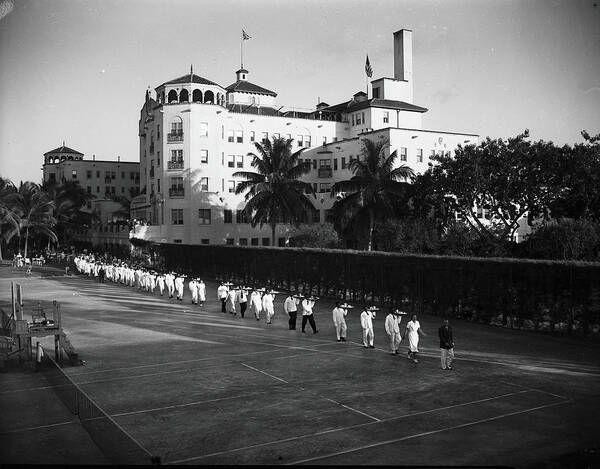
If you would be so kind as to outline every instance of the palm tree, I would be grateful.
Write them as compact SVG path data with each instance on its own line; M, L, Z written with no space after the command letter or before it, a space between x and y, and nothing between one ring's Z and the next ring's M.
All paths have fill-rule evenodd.
M2 260L2 241L9 242L15 234L19 233L19 225L20 219L18 214L15 210L18 204L19 199L19 195L14 185L10 180L0 177L0 260Z
M310 171L310 162L299 162L298 158L304 149L291 153L293 139L273 138L273 142L266 140L261 144L254 142L258 155L251 152L247 155L252 158L252 165L256 172L240 171L233 174L234 177L240 177L246 179L236 187L236 194L246 193L245 198L247 202L244 210L250 221L252 226L268 224L271 228L273 246L275 243L275 231L278 223L290 223L299 224L309 211L315 210L313 205L306 193L314 194L313 186L297 179Z
M396 151L386 156L386 150L389 150L389 142L384 141L374 142L368 139L364 139L359 157L351 161L349 167L353 174L352 179L335 183L332 187L331 192L332 196L343 193L342 198L336 201L332 208L334 217L343 230L350 224L360 227L368 226L368 250L371 251L373 246L373 232L376 221L395 215L394 205L404 195L405 181L414 177L412 169L404 165L393 167L398 156Z
M42 188L54 203L54 216L56 220L56 231L57 235L61 235L62 243L67 244L67 238L69 230L90 222L91 215L81 209L95 197L90 194L76 181L63 179L60 185L55 182L44 182Z
M20 216L20 228L21 232L25 229L25 236L24 257L26 258L28 254L28 243L30 234L36 233L44 235L48 237L50 241L57 242L58 240L53 228L56 224L56 220L53 215L55 207L54 203L40 185L29 181L20 184L18 191L20 196L18 208Z

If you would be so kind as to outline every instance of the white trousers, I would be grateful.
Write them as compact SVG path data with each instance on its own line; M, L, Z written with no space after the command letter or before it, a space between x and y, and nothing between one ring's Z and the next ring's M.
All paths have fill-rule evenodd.
M363 329L363 344L365 347L374 345L374 333L372 328L366 328L368 329Z
M346 322L343 320L337 323L334 322L334 326L336 333L336 337L338 340L343 337L344 338L346 338L347 331L347 327Z
M400 345L401 339L400 333L399 332L395 332L390 335L389 334L391 352L395 352L398 351Z

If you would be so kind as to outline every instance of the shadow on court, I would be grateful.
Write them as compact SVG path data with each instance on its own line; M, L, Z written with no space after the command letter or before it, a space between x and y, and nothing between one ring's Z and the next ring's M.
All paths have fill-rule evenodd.
M598 441L599 345L452 320L455 336L455 370L441 371L437 335L440 318L424 316L418 318L427 336L421 339L421 363L415 364L406 359L407 344L403 340L399 357L390 354L383 326L385 312L375 318L375 349L363 349L358 309L351 310L348 318L349 342L336 343L331 317L332 306L328 300L317 301L315 316L319 333L297 331L289 331L282 306L285 294L276 296L276 314L271 325L248 314L243 318L221 313L214 282L207 282L207 303L203 308L191 304L188 289L183 302L112 283L100 284L82 276L35 276L23 282L26 301L53 300L61 302L64 326L71 341L86 366L65 369L75 382L148 450L161 456L162 463L195 464L276 464L280 463L353 464L497 465L529 466L597 445ZM3 303L9 300L10 269L1 269L0 288ZM46 419L30 422L30 426L44 426Z

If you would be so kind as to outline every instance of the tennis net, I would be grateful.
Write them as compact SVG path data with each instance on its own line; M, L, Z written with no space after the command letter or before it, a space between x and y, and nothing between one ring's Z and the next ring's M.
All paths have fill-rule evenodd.
M44 353L42 365L40 369L46 379L63 402L72 413L78 416L81 423L98 447L113 464L134 465L138 464L149 465L160 465L160 457L153 455L146 449L109 415L96 404L62 369L49 354Z

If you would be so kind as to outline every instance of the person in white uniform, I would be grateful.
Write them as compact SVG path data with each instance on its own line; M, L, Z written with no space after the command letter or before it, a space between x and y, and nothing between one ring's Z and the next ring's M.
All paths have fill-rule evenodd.
M174 283L175 277L172 272L170 272L165 275L165 283L167 290L169 294L169 298L173 298L174 288Z
M240 314L243 319L247 308L248 302L248 294L247 287L240 286L238 290L236 292L236 301L239 305L240 309Z
M413 360L414 363L418 363L418 359L417 357L418 351L419 335L426 335L421 329L419 321L417 319L417 315L413 313L411 321L407 322L406 330L408 335L409 345L408 358Z
M289 330L296 330L297 314L297 308L299 301L299 296L290 294L284 302L284 312L288 314L289 318L288 324L289 326Z
M190 291L192 297L191 302L192 300L192 304L198 304L198 296L197 283L196 281L193 277L189 282L188 287Z
M183 274L179 274L175 279L175 287L177 291L177 298L179 301L183 301L184 289L184 285L185 277Z
M232 287L227 293L226 302L226 309L230 314L237 315L235 303L236 294L236 290Z
M161 272L157 277L156 281L159 289L160 294L162 297L164 292L165 286L165 277L164 273Z
M347 314L347 308L351 306L344 303L345 309L340 305L339 301L335 301L335 307L332 312L333 321L336 334L337 342L346 341L347 329L345 318Z
M374 334L373 325L372 321L376 314L376 310L375 307L369 307L364 310L361 315L361 326L363 330L363 344L365 348L374 348Z
M271 324L271 320L274 315L274 294L275 292L271 290L265 293L262 298L262 308L266 314L267 324Z
M262 310L262 306L261 289L256 289L251 292L250 298L250 304L253 312L257 321L261 320L260 319L260 314Z
M386 317L385 324L385 330L389 338L390 342L391 353L397 356L401 340L400 325L402 317L405 313L397 309L393 311Z
M203 305L206 300L206 288L205 283L201 280L203 279L198 279L197 287L198 291L198 297L200 305L200 306L204 306Z

